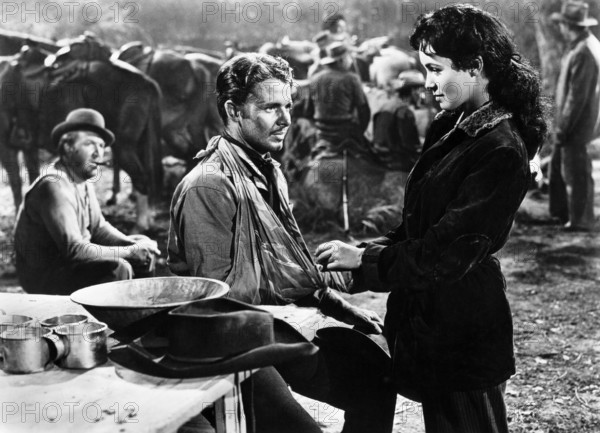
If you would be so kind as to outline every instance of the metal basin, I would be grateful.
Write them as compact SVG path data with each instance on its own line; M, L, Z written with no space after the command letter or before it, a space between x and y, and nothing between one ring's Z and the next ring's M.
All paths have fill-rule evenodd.
M134 322L150 315L166 309L171 309L195 300L221 297L228 293L229 287L226 283L212 279L197 277L156 277L121 281L101 284L83 288L71 294L71 300L81 305L98 320L104 322L113 330L118 330Z

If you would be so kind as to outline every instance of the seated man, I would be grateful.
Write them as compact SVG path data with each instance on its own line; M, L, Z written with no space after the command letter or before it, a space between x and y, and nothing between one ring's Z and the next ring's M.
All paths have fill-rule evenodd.
M172 201L168 253L169 268L176 274L208 277L225 281L231 288L229 296L255 305L296 303L307 306L317 306L325 314L373 333L381 333L381 320L375 313L352 306L328 287L344 288L343 280L319 272L305 244L291 211L285 180L278 164L270 158L270 153L280 149L290 124L292 74L288 62L267 55L245 54L233 58L222 66L217 77L217 105L225 126L224 135L214 137L206 150L199 153L199 163L178 185ZM353 353L339 348L345 342L336 342L335 348L326 346L325 341L315 341L321 348L317 356L289 365L262 370L254 376L256 431L312 432L321 430L293 400L284 383L288 383L297 392L346 410L344 432L391 432L396 395L385 381L387 374L384 367L365 369L359 359L364 353Z
M419 156L421 151L421 144L415 116L413 110L419 108L421 104L421 95L424 90L425 79L422 73L416 70L408 70L400 73L397 80L393 81L392 85L395 92L390 99L380 109L373 117L373 150L377 157L382 162L390 169L404 172L408 175Z
M133 266L143 272L149 270L156 254L160 254L156 243L144 236L126 236L107 222L102 215L93 185L99 178L99 166L102 162L105 146L111 145L115 136L104 127L104 118L95 110L82 108L70 112L65 120L52 130L52 141L59 154L58 161L42 170L42 174L34 181L27 192L17 216L14 237L18 278L24 290L29 293L67 295L80 288L101 283L133 278Z

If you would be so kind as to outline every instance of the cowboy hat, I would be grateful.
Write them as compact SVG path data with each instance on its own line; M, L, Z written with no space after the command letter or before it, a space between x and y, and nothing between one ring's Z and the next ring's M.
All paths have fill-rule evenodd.
M318 348L303 337L299 332L282 320L275 318L268 312L241 302L225 298L196 301L170 311L166 316L156 321L143 336L125 345L113 348L108 357L116 364L144 374L170 378L190 378L232 373L282 363L303 356L316 354ZM166 337L157 337L162 332Z
M560 13L556 12L551 15L551 19L556 22L562 22L573 25L583 27L595 26L599 22L594 18L588 17L589 5L582 1L568 1L563 4Z
M414 87L421 87L425 85L425 79L423 75L420 71L416 70L408 70L400 73L397 79L392 80L392 86L394 90L398 90L403 88Z
M350 53L347 44L340 42L335 42L326 47L326 56L321 59L320 62L322 65L326 65L331 64L339 60Z
M68 114L65 121L56 125L52 131L51 136L52 143L57 147L60 139L64 134L73 131L88 131L96 133L104 140L105 146L109 146L114 142L115 138L114 134L109 130L105 128L105 120L101 113L95 110L87 108L80 108L72 111Z

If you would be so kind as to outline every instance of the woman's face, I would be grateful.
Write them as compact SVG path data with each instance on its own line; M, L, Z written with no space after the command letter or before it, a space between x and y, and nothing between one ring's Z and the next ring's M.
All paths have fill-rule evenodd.
M419 55L420 61L427 71L425 87L432 92L436 100L444 110L454 110L466 104L469 105L475 96L475 88L478 84L477 80L466 71L462 70L457 70L452 67L452 61L448 58L439 56L433 53L427 54L423 51L419 51Z

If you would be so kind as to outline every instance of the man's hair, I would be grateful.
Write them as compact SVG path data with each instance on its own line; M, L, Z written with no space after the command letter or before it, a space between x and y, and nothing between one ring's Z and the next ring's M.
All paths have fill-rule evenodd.
M68 145L73 145L80 135L82 131L71 131L62 135L59 140L58 145L58 153L60 157L66 155L65 148Z
M237 106L244 105L255 86L268 79L277 79L292 86L293 82L293 74L288 62L283 59L266 54L250 53L245 53L234 57L222 65L219 70L216 82L217 101L218 111L221 118L226 125L227 123L227 114L225 108L225 104L229 99Z

